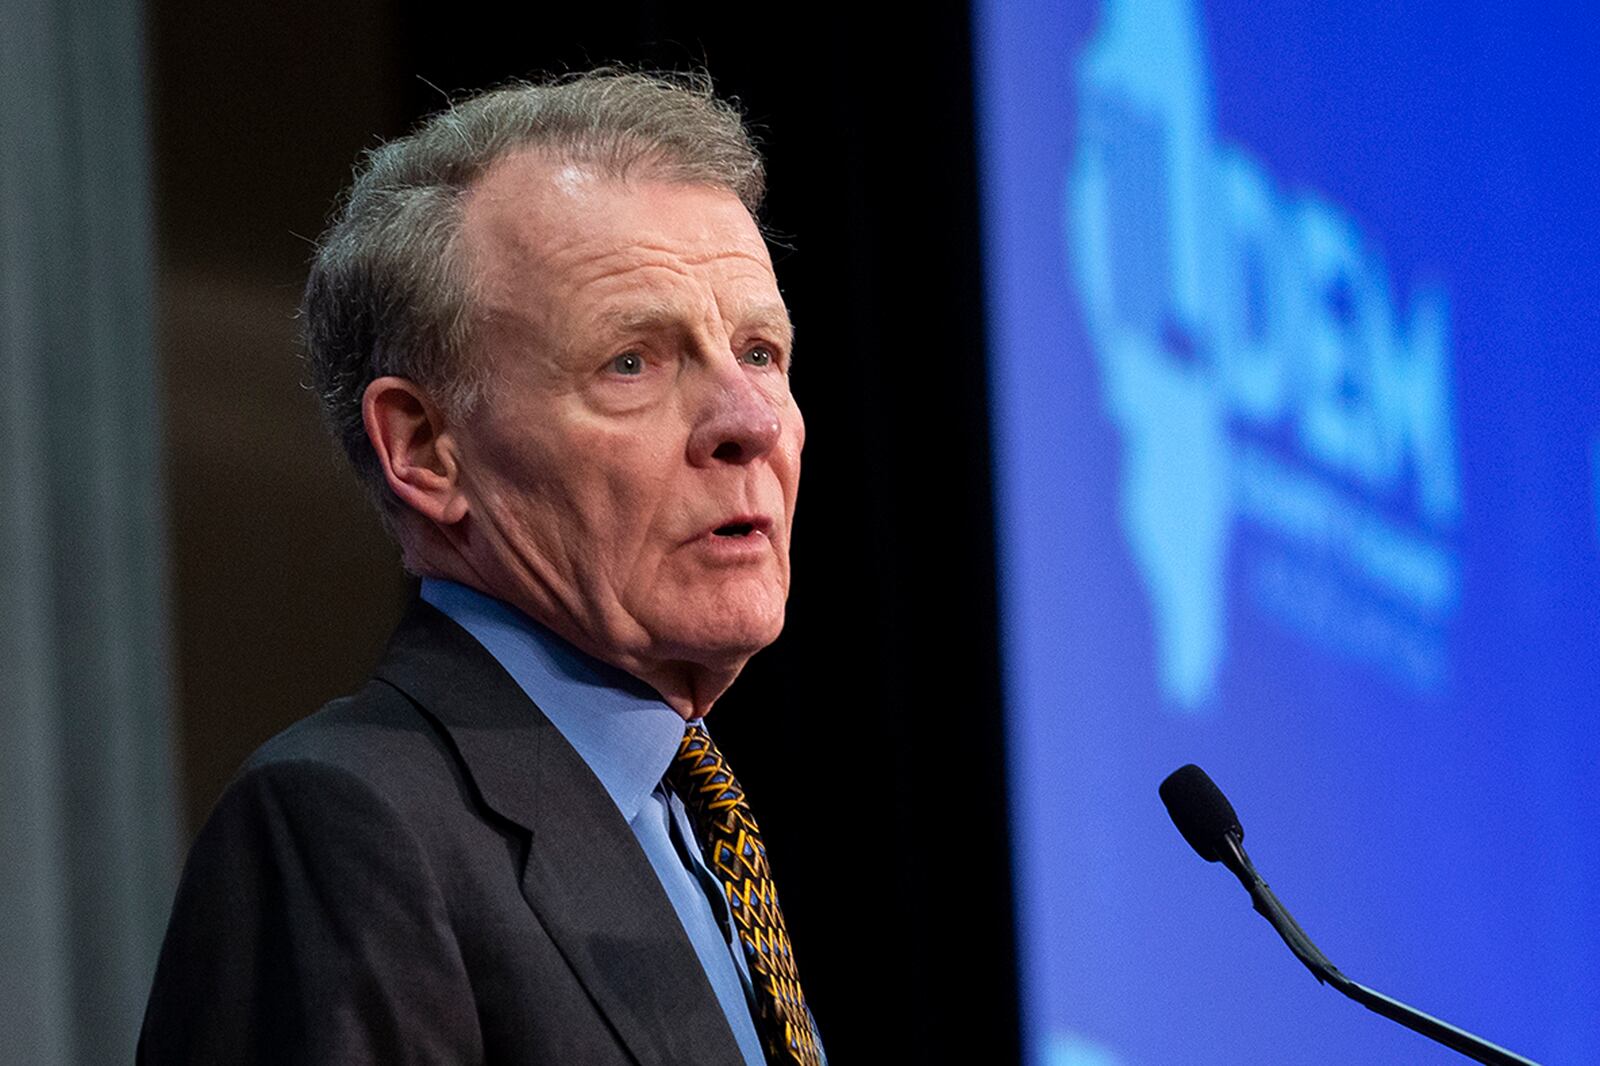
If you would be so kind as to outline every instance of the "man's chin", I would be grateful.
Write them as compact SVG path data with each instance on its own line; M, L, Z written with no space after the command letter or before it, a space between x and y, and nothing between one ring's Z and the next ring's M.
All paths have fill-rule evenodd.
M715 669L739 669L752 656L775 641L783 628L784 612L782 604L763 610L708 609L704 614L674 618L668 623L650 627L657 648L664 658L693 663Z
M781 631L781 620L777 625L757 629L751 628L734 631L711 631L689 635L679 643L675 658L713 668L738 670L754 655L774 642Z

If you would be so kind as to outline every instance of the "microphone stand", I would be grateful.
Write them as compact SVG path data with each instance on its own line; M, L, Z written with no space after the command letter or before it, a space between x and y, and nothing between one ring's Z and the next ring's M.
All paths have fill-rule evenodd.
M1243 848L1241 834L1231 829L1223 834L1224 847L1219 859L1242 883L1252 898L1254 909L1271 924L1290 949L1320 983L1328 984L1357 1003L1414 1031L1488 1066L1539 1066L1533 1061L1349 979L1321 952L1285 908L1257 872Z

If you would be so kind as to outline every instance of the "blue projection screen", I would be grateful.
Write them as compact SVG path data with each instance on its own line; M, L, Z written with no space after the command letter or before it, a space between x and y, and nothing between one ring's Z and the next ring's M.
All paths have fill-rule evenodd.
M1600 1063L1600 371L1600 171L1596 16L1505 4L983 0L975 20L1016 880L1027 1060L1045 1066L1435 1063L1465 1061L1316 984L1254 913L1238 883L1185 846L1156 797L1159 780L1186 761L1204 766L1238 806L1254 861L1312 937L1349 976L1545 1063Z

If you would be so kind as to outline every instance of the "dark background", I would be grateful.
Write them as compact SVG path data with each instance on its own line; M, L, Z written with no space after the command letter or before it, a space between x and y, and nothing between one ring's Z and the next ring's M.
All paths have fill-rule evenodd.
M293 315L311 245L359 153L461 93L507 80L613 62L663 69L703 68L747 110L768 155L770 193L763 223L780 239L775 266L799 332L794 388L809 424L786 634L755 660L713 713L719 740L747 786L771 847L813 1008L834 1062L1006 1062L1019 1058L1003 767L968 14L965 4L924 4L912 18L867 21L864 5L762 7L635 2L583 5L577 13L466 2L442 6L360 0L333 11L298 5L152 0L150 32L168 468L185 809L192 834L245 754L268 736L361 681L411 591L390 548L320 428L298 358Z

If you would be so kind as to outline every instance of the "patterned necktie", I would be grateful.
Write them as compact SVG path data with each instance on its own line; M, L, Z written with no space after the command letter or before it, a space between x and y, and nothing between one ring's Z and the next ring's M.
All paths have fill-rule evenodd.
M770 1064L818 1066L822 1061L819 1045L799 983L798 973L768 865L766 851L742 789L700 723L691 722L665 778L686 806L705 860L723 888L756 989L756 1021Z

